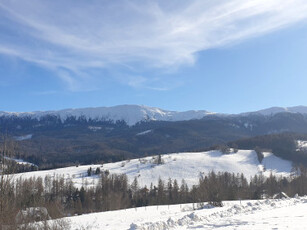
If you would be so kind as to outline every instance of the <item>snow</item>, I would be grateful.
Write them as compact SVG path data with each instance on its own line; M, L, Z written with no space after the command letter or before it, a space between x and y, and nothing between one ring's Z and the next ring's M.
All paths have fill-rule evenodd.
M90 166L94 172L97 167L101 167L101 170L109 170L110 173L122 174L126 174L130 184L136 176L140 186L145 186L149 187L152 182L155 186L160 178L166 181L170 178L173 180L176 179L180 185L183 178L189 186L198 184L199 176L206 174L212 171L218 172L243 173L247 179L257 174L262 174L265 176L269 176L271 172L278 176L289 176L292 168L292 163L277 157L271 153L264 153L263 164L259 164L255 151L251 150L240 150L236 153L224 154L218 151L177 153L162 155L163 164L157 165L157 156L123 161L101 165L89 165L68 167L51 170L40 171L15 174L15 177L29 178L33 176L37 177L40 176L44 177L47 175L54 176L61 175L67 178L71 178L76 187L80 187L83 185L88 186L95 185L98 181L99 177L95 175L90 177L87 176L87 171Z
M244 123L244 127L247 129L253 130L254 125L247 122L248 123Z
M18 179L19 178L28 179L32 177L38 178L37 177L43 177L49 176L53 178L54 177L64 176L65 179L71 179L73 182L75 186L80 187L83 185L87 185L85 184L87 178L88 182L94 185L94 183L98 182L98 177L96 176L87 177L87 171L91 166L93 170L102 165L84 165L82 166L74 166L49 170L36 171L21 173L15 174L13 178Z
M307 106L296 106L292 107L273 107L266 109L261 110L254 112L244 113L241 115L256 114L254 113L260 114L266 116L274 115L278 113L286 112L291 113L296 113L307 114Z
M79 117L83 116L87 119L94 119L110 121L119 121L123 120L130 126L134 125L139 122L148 120L171 121L178 121L196 119L200 119L205 116L215 114L204 110L196 111L192 110L190 111L180 112L163 110L159 108L145 106L133 105L118 105L120 106L108 107L87 108L75 109L68 109L56 111L47 111L25 112L0 112L0 116L14 116L22 117L29 116L35 118L39 118L46 115L54 115L59 117L63 121L68 117L72 116Z
M306 149L307 147L307 141L299 140L297 140L297 146L298 150L302 149Z
M136 136L139 136L148 134L152 132L154 130L147 130L136 134Z
M18 164L24 165L37 166L35 164L22 160L24 159L19 159L7 157L3 157L8 160L14 161Z
M271 172L272 173L276 175L281 175L286 176L285 172L291 172L292 168L293 168L292 163L292 162L284 160L282 160L273 154L269 152L265 152L263 153L264 157L262 161L265 171L264 174L265 176L269 176Z
M94 131L95 132L102 129L102 127L98 126L88 126L88 129Z
M142 121L151 121L155 120L160 121L182 121L196 119L201 119L206 116L214 115L223 116L234 116L232 115L222 114L218 114L213 112L209 112L205 110L192 110L180 112L176 111L172 111L164 110L159 108L146 106L142 105L117 105L119 106L107 107L97 107L87 108L71 109L67 109L56 111L45 111L23 112L10 112L0 111L0 116L8 116L27 117L40 118L47 115L54 115L59 117L63 122L67 117L74 116L78 118L82 116L87 119L111 121L113 122L120 121L125 121L127 125L132 126ZM261 114L265 116L269 116L278 113L283 112L307 114L307 106L297 106L295 107L274 107L254 112L250 112L238 114L240 116L245 116L251 114Z
M247 229L251 230L260 229L306 229L307 223L307 196L286 199L268 200L224 201L224 207L213 207L207 204L200 208L200 205L195 204L193 210L193 204L187 204L164 206L152 206L105 212L88 214L77 216L64 218L64 220L70 221L71 229L88 229L92 230L105 229L111 230L126 229L132 230L167 229L212 229L216 228L223 229Z
M26 134L28 135L18 136L17 136L13 138L17 141L20 141L32 139L33 134Z

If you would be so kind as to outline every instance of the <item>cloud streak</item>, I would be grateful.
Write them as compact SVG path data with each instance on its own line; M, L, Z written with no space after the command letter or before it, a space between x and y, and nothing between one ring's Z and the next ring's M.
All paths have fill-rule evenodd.
M78 1L72 0L62 1L58 0L50 1L29 0L25 1L0 0L0 31L7 36L0 36L0 53L14 56L50 69L56 72L58 77L64 81L72 91L82 88L86 79L91 78L86 74L88 70L109 68L119 65L126 68L135 69L139 72L143 69L165 69L194 64L198 52L242 41L251 37L259 36L307 20L307 2L303 0L282 1L278 0L219 0L211 1L207 0L185 1L157 1L94 1ZM132 80L127 78L127 85L134 87L139 87L148 80L143 77L137 77Z

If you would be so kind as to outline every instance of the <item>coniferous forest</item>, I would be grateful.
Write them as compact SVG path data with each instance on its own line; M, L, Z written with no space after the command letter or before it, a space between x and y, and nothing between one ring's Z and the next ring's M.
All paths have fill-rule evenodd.
M45 207L48 211L50 218L57 218L88 213L114 210L145 206L190 203L195 203L195 208L201 208L204 201L215 206L223 206L222 200L255 199L261 199L275 196L284 192L287 196L303 195L307 194L307 169L301 166L300 170L301 174L292 178L278 178L273 175L265 179L262 175L257 175L251 178L245 178L243 174L237 175L225 172L221 173L212 172L199 178L199 184L189 188L184 180L180 181L170 179L167 181L158 180L157 185L152 185L149 187L140 187L136 177L130 185L126 175L109 174L108 171L98 172L99 180L98 184L94 186L85 185L80 188L75 187L70 179L65 179L62 177L53 178L50 176L26 179L16 179L11 175L2 175L0 187L0 214L0 222L5 225L12 226L16 226L16 216L19 210L24 210L30 207Z

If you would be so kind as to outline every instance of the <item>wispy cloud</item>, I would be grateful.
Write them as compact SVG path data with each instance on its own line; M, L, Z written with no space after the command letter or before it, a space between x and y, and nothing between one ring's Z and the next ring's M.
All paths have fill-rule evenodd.
M144 89L156 91L167 91L178 87L183 84L181 80L176 78L176 82L172 79L163 79L155 77L147 77L135 75L121 74L117 74L116 79L123 84L126 84L136 89Z
M50 90L46 91L42 91L32 92L33 95L43 96L46 95L51 95L59 93L58 91L53 90Z
M126 66L129 70L134 69L162 69L172 68L188 64L193 64L196 60L196 53L205 50L230 44L277 30L307 19L307 0L299 0L284 1L276 0L222 0L170 1L132 1L127 0L117 1L80 1L70 0L62 1L58 0L50 1L30 0L24 1L0 0L0 31L4 35L0 37L0 53L15 56L48 68L54 70L59 78L66 82L70 90L81 90L85 85L89 88L89 84L84 84L91 76L87 74L88 70L95 69L109 68L117 65ZM148 77L136 77L127 79L126 83L133 87L140 87L148 81Z

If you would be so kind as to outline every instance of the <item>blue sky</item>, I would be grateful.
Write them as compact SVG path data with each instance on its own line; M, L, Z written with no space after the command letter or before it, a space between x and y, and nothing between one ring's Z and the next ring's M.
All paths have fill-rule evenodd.
M284 1L276 0L249 0L149 1L101 1L61 0L49 1L30 0L24 1L0 0L0 94L1 98L0 111L20 111L51 110L69 108L108 106L123 104L140 104L181 111L192 109L203 109L216 112L235 113L256 110L273 106L285 106L306 105L307 91L307 2L303 0Z

